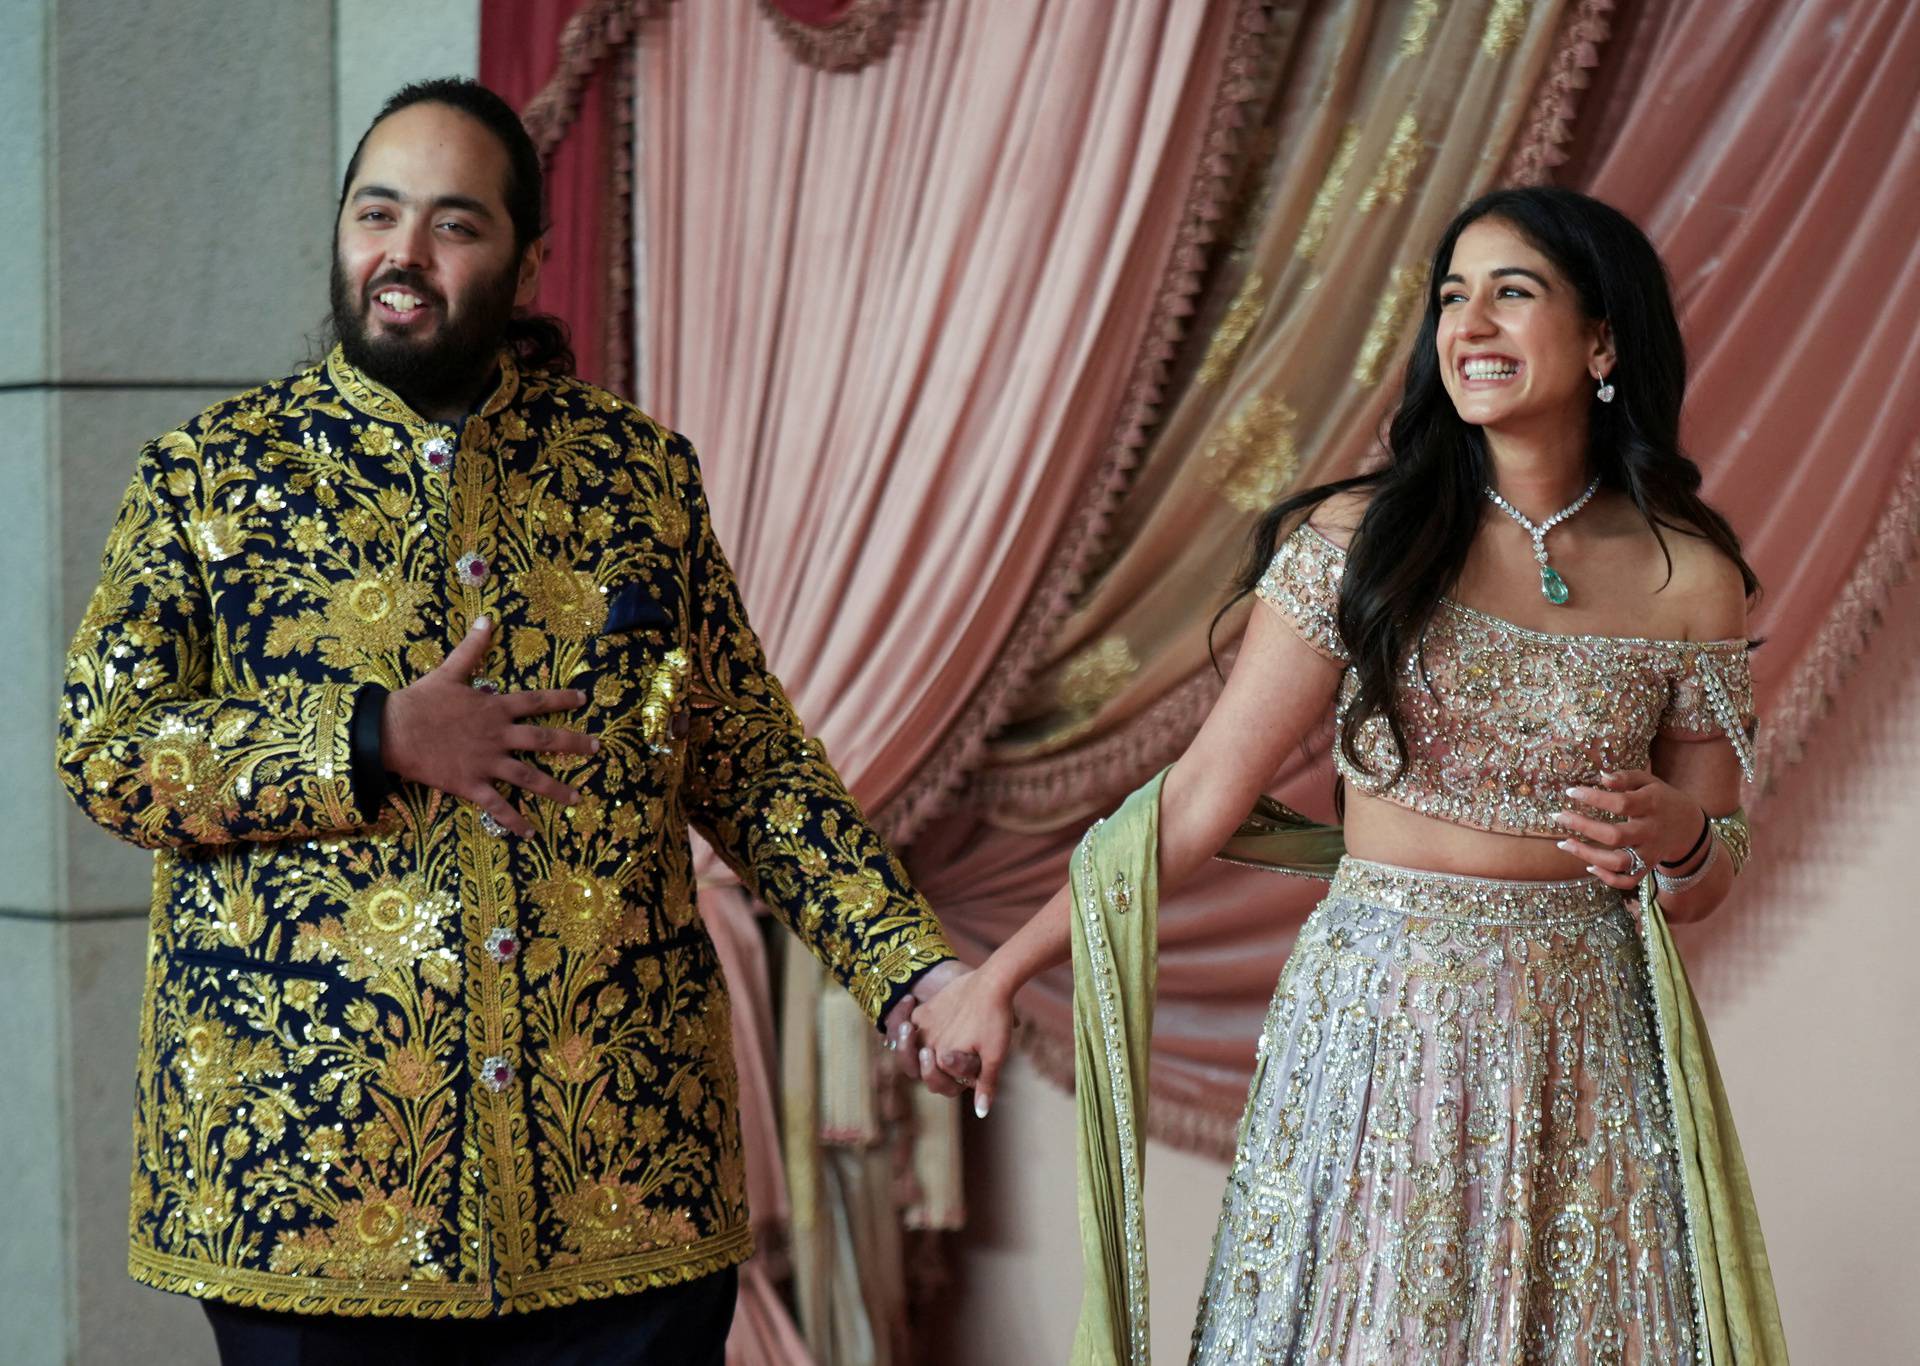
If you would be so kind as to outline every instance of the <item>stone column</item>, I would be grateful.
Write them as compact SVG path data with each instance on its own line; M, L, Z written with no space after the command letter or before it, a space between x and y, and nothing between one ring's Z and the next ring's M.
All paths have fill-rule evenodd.
M301 360L323 318L337 178L359 130L391 88L414 76L471 73L477 68L478 0L347 0L291 6L220 0L134 5L112 0L13 1L0 5L0 224L9 259L0 276L0 639L5 645L5 721L0 740L0 1206L0 1358L16 1363L212 1362L212 1339L194 1302L140 1287L126 1276L132 1085L151 881L151 856L112 839L77 815L52 774L55 716L64 649L96 580L99 554L140 446L216 400L283 373Z

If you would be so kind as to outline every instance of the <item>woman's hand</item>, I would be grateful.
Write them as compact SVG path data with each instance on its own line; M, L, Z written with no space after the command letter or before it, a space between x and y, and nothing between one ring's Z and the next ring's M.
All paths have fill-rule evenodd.
M913 1012L912 1023L923 1039L918 1059L923 1073L936 1067L962 1086L971 1085L975 1092L975 1113L983 1118L988 1114L1001 1067L1010 1048L1015 1017L1012 1006L1012 992L1004 985L990 963L949 982L935 999L922 1004Z
M978 1075L979 1061L970 1054L963 1055L951 1074L921 1062L921 1041L912 1022L913 1011L930 1001L950 984L966 977L972 970L956 958L949 958L924 971L913 984L911 991L898 999L884 1020L885 1047L895 1054L896 1066L900 1073L912 1080L922 1082L935 1094L951 1097L958 1095L966 1083L954 1079Z
M1581 860L1592 874L1611 887L1632 892L1657 864L1684 859L1697 843L1707 816L1696 799L1646 770L1631 770L1602 775L1601 787L1569 787L1567 795L1579 803L1625 818L1617 824L1567 810L1556 814L1553 819L1572 834L1557 847ZM1636 849L1642 864L1636 871L1632 852Z

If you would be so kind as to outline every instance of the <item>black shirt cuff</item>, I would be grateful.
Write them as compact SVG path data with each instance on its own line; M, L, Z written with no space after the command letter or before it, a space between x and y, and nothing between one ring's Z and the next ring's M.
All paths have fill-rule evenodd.
M350 775L355 805L368 822L374 821L390 790L390 782L382 761L381 733L384 705L390 692L384 686L369 683L363 686L356 697L351 724L351 754Z

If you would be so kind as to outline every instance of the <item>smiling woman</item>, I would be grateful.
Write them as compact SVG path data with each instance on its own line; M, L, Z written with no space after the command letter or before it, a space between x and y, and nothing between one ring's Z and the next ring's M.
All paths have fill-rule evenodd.
M1126 1084L1125 1042L1151 1026L1115 1010L1152 997L1156 900L1203 868L1238 829L1287 871L1326 874L1287 853L1345 841L1329 892L1302 928L1267 1015L1193 1339L1195 1362L1428 1359L1719 1363L1729 1340L1765 1344L1760 1360L1784 1360L1770 1282L1740 1158L1663 921L1701 917L1723 900L1748 849L1737 784L1753 762L1744 601L1755 585L1730 528L1698 498L1699 472L1677 447L1686 366L1663 267L1644 234L1612 208L1568 191L1526 188L1483 196L1449 224L1431 260L1426 309L1380 468L1285 499L1259 522L1239 589L1260 599L1223 692L1182 758L1087 835L1073 864L1080 875L978 970L915 1013L935 1049L978 1052L984 1105L1008 1047L1013 993L1074 946L1077 1052L1083 1123L1083 1216L1091 1280L1124 1265L1127 1299L1109 1285L1087 1298L1144 1331L1137 1228L1100 1212L1138 1207L1138 1178L1125 1165L1145 1121ZM1345 831L1247 815L1273 773L1333 713ZM1145 936L1146 951L1123 957L1096 949Z
M1287 529L1311 508L1343 538L1357 530L1341 587L1340 626L1353 646L1354 697L1340 718L1341 751L1351 759L1359 732L1374 718L1388 719L1399 673L1445 597L1456 596L1525 626L1544 600L1556 609L1554 629L1704 639L1744 634L1743 600L1759 586L1725 520L1699 498L1700 470L1680 452L1678 434L1687 367L1664 268L1644 233L1616 211L1568 190L1495 191L1461 211L1435 248L1425 320L1408 361L1403 397L1389 432L1390 461L1376 470L1287 498L1260 521L1237 586L1241 595L1254 591ZM1547 534L1556 529L1560 563L1547 578ZM1574 595L1571 581L1609 584L1606 594ZM1490 501L1512 518L1485 521ZM1602 384L1622 397L1602 402Z
M1587 376L1602 380L1615 361L1606 319L1589 316L1542 252L1508 221L1487 216L1470 224L1455 244L1451 268L1441 282L1438 297L1441 314L1436 341L1442 360L1441 378L1463 422L1510 432L1522 422L1537 421L1566 430L1579 431L1588 398Z

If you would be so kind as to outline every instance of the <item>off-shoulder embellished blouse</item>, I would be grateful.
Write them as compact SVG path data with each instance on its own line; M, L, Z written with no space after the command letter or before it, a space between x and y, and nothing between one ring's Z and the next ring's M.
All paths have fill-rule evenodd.
M1404 664L1392 703L1409 751L1400 771L1388 720L1378 714L1362 724L1357 744L1363 768L1335 744L1336 771L1352 786L1429 816L1486 831L1557 837L1564 833L1551 817L1568 806L1567 787L1594 784L1602 772L1647 767L1655 736L1701 741L1725 734L1751 782L1753 710L1746 640L1698 641L1539 633L1443 598L1431 620L1421 654ZM1337 662L1350 663L1335 622L1346 552L1304 523L1281 544L1256 590L1314 650ZM1359 687L1351 669L1342 678L1338 708L1343 716Z

